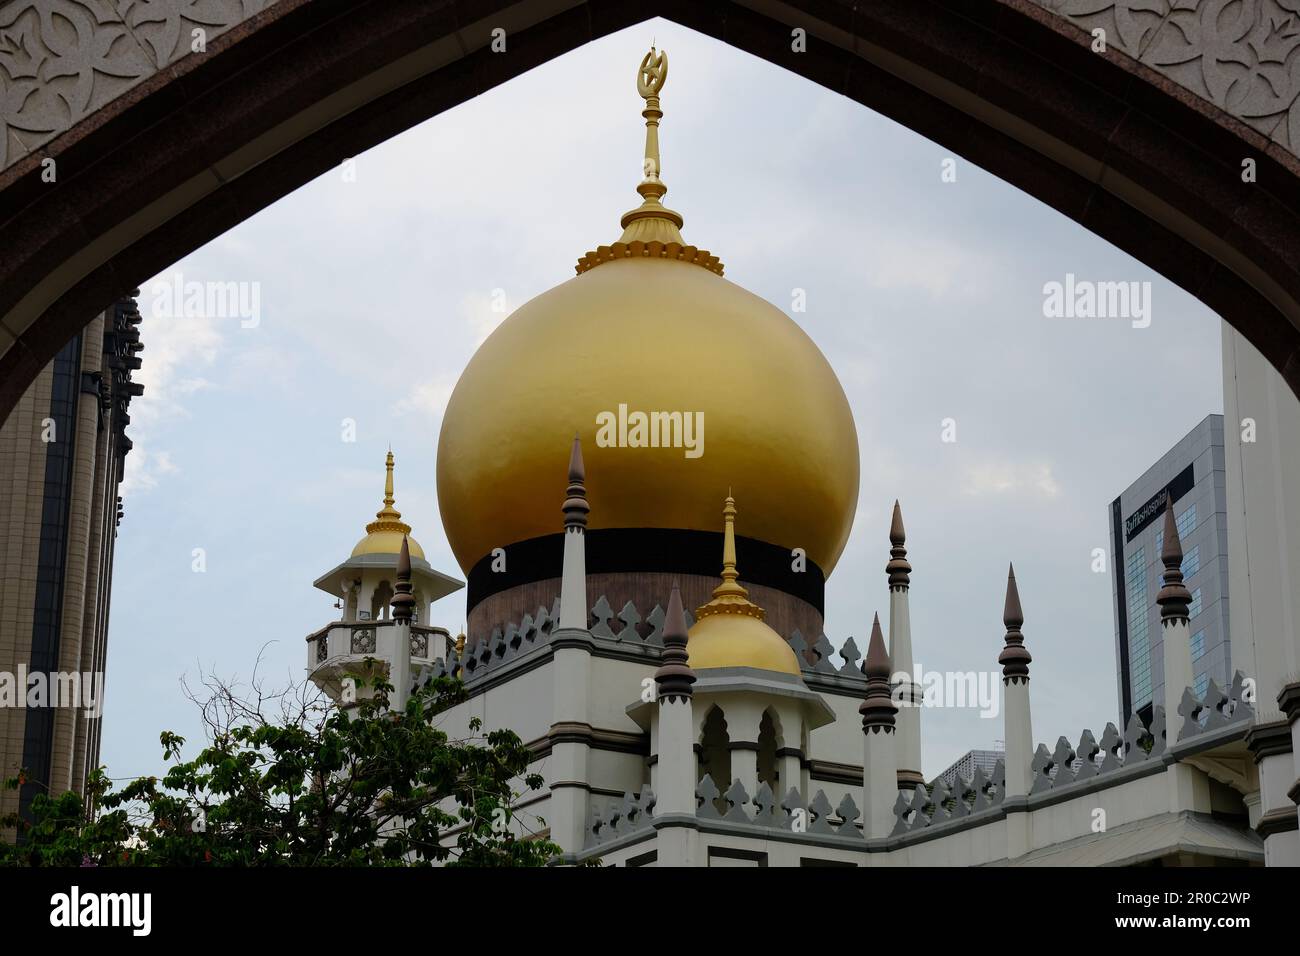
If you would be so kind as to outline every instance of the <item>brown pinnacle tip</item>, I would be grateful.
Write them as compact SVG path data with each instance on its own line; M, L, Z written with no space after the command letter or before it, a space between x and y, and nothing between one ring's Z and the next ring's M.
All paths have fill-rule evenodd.
M887 679L890 675L890 661L886 648L877 612L874 616L867 654L864 662L863 671L869 677L883 677Z
M1173 503L1170 499L1166 505L1163 527L1163 540L1160 558L1167 568L1170 564L1181 565L1183 554L1182 546L1173 512Z
M585 481L585 470L582 453L581 442L579 435L575 433L570 455L568 478L571 483L581 483Z
M396 571L397 577L409 579L411 572L411 567L408 536L404 533L403 536Z
M1173 502L1170 498L1166 505L1161 556L1164 567L1162 578L1163 585L1156 598L1161 610L1162 623L1185 621L1189 618L1191 594L1184 584L1184 576L1181 568L1183 552L1173 513Z
M659 698L668 701L690 698L692 692L691 685L695 682L696 676L689 666L687 630L684 611L678 586L675 581L671 591L663 626L663 650L661 654L662 665L654 674Z
M1024 622L1013 566L1009 566L1007 589L1004 611L1004 623L1006 630L1003 649L999 655L997 662L1003 666L1004 682L1024 682L1029 680L1028 664L1032 662L1032 657L1024 646L1021 626Z
M1008 628L1018 628L1023 625L1024 621L1013 565L1009 565L1008 579L1004 609L1004 625Z
M902 519L899 501L896 499L893 506L890 533L890 539L892 544L899 546L905 544L905 532Z
M585 469L582 454L580 437L576 433L572 444L568 472L568 485L562 509L565 519L565 528L585 528L590 507L587 501L585 485Z

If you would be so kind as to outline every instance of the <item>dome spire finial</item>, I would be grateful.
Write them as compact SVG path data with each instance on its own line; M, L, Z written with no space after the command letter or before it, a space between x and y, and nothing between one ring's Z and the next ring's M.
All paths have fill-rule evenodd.
M395 501L394 492L394 456L390 449L386 457L386 473L384 491L383 506L376 514L376 520L366 526L367 534L379 531L395 531L408 536L411 531L410 526L401 521L401 514L394 506Z
M653 44L642 59L637 71L637 92L645 102L642 112L646 126L643 177L636 188L643 200L640 206L623 214L620 221L623 231L621 237L610 246L601 246L588 252L577 261L576 272L581 274L604 262L633 257L665 258L693 263L719 275L723 274L722 263L706 250L686 245L680 231L683 224L682 216L661 203L668 189L660 177L661 163L658 128L663 116L659 96L667 77L668 59L666 51L657 50Z
M749 600L748 591L738 580L735 533L735 519L737 512L735 501L729 492L723 508L724 528L722 582L712 591L712 600L697 610L697 618L719 613L737 613L762 619L766 616L764 609Z
M646 132L642 179L636 189L643 199L641 206L624 214L620 223L624 228L622 242L643 241L684 242L679 230L683 222L681 215L663 206L662 199L668 190L660 177L661 166L658 127L663 115L658 98L668 74L668 59L666 51L657 51L653 46L641 61L637 76L637 89L645 104L642 114L646 124Z
M400 518L400 513L393 508L395 502L393 477L394 473L394 457L390 447L387 453L386 464L385 492L383 501L384 507L376 516L382 518L389 517Z

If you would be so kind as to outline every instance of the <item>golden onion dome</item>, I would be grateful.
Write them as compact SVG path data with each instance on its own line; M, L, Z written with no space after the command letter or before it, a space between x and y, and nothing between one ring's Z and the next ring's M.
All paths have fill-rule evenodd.
M859 453L854 421L846 396L827 360L805 332L779 308L723 278L717 257L682 242L680 215L662 206L657 126L666 55L650 51L638 75L638 90L646 101L646 176L637 188L644 202L622 217L623 237L582 257L575 277L522 305L491 334L467 365L448 403L439 438L437 482L441 514L450 546L466 574L493 550L561 531L555 484L576 429L582 438L592 501L589 529L662 529L708 531L717 527L711 503L720 489L735 485L748 502L747 535L783 549L799 548L827 575L844 549L854 516L859 484Z
M357 543L352 552L353 557L369 554L398 555L401 549L403 538L407 539L410 556L423 559L425 555L420 545L410 536L411 527L401 520L401 513L394 508L394 488L393 484L394 456L389 450L386 460L385 494L382 507L376 514L376 520L366 525L366 535Z
M712 592L712 599L696 611L696 623L689 629L687 647L689 666L696 671L727 667L747 667L799 676L800 670L795 653L786 640L764 622L764 610L749 600L747 591L738 581L734 528L736 509L734 500L729 494L724 505L724 541L722 581Z

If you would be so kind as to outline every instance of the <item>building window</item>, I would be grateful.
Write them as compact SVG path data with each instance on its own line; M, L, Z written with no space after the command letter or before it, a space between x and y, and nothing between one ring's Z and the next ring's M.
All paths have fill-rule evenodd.
M1199 553L1199 545L1192 548L1185 556L1181 566L1181 569L1185 579L1189 578L1198 571L1200 566Z
M1190 643L1191 647L1192 661L1195 662L1205 655L1205 632L1203 628L1193 636Z
M728 847L708 847L708 866L713 867L768 867L768 855L764 852L742 850Z
M1147 593L1147 574L1144 547L1138 547L1129 554L1126 560L1127 605L1129 610L1129 633L1131 680L1134 710L1151 701L1152 689L1150 651L1148 632L1150 605Z
M1208 689L1209 673L1203 673L1195 678L1194 687L1194 692L1197 697L1203 698Z
M1202 604L1202 588L1196 588L1192 593L1192 599L1189 608L1189 618L1194 618L1201 612Z

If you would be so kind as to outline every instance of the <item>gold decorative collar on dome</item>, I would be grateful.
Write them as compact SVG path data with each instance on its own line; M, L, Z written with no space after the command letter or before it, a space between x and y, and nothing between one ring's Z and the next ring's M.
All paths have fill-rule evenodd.
M623 214L620 224L625 231L617 242L588 252L578 260L575 270L580 274L603 263L617 259L646 257L671 259L697 264L719 275L723 274L723 264L707 251L686 244L681 235L682 216L661 204L667 188L660 178L660 155L657 129L663 114L660 108L659 94L667 77L668 61L666 51L658 51L652 46L641 62L637 77L637 88L646 105L642 112L646 122L646 138L643 179L636 188L644 200L640 206Z
M734 525L737 512L734 499L729 493L724 505L724 541L722 581L712 592L712 600L696 610L696 620L717 614L736 614L763 620L765 616L764 609L749 600L748 591L738 581Z

